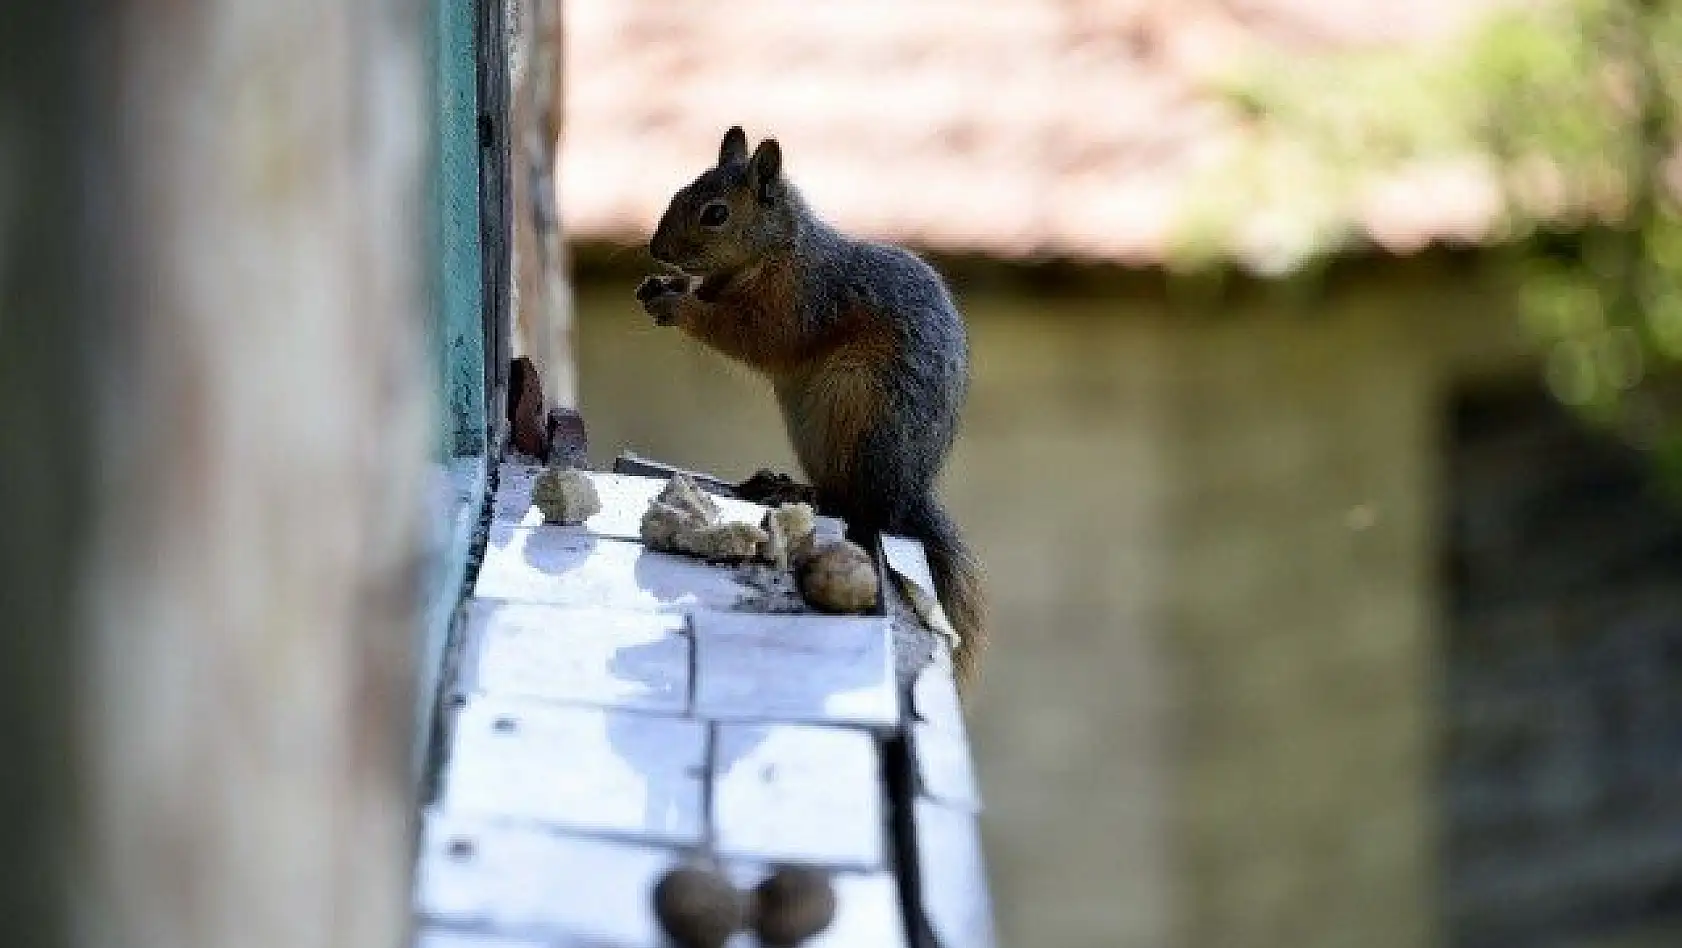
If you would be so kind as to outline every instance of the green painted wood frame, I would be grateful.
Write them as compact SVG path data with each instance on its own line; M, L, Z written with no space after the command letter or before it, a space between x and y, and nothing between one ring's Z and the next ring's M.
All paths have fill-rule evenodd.
M438 387L438 503L434 513L436 531L418 659L417 716L413 758L417 776L423 774L434 731L440 687L490 483L491 464L505 436L504 412L509 324L507 73L502 0L430 0L427 51L430 115L426 269Z

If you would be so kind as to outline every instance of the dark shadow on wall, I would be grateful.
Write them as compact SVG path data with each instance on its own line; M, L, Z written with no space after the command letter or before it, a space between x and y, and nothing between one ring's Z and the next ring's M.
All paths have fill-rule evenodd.
M1652 465L1636 451L1588 428L1531 382L1464 392L1452 401L1443 499L1446 631L1441 791L1449 939L1458 948L1553 944L1579 938L1675 938L1682 921L1682 510L1660 492Z

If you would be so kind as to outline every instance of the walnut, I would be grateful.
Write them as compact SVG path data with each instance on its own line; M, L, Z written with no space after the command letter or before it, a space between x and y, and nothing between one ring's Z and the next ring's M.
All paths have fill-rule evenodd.
M823 611L835 613L860 613L872 609L877 603L879 584L875 563L862 547L845 539L821 544L808 556L801 557L796 565L800 589L808 604Z
M662 927L680 948L723 948L731 936L745 926L747 911L746 901L730 881L717 872L694 866L684 866L669 871L656 886L653 895L655 914Z
M755 888L754 927L762 943L770 948L793 948L828 927L835 915L836 899L827 873L814 867L784 866L777 869Z

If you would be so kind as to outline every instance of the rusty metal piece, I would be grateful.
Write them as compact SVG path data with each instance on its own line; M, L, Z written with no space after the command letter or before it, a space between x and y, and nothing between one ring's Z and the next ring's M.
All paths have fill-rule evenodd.
M523 454L541 459L548 457L550 440L544 413L544 398L541 379L533 362L529 357L522 356L513 360L510 367L508 396L507 417L510 427L510 440L514 448Z
M573 408L556 407L549 410L547 421L549 444L546 460L550 466L569 468L587 469L589 465L587 431L582 415Z
M507 411L511 446L522 454L542 460L551 467L587 469L589 465L587 431L581 414L574 409L556 406L545 411L546 400L540 374L530 357L523 356L511 361Z
M735 485L716 477L641 458L631 453L623 453L616 458L612 469L613 473L628 475L668 479L678 475L686 476L702 489L710 493L739 500Z

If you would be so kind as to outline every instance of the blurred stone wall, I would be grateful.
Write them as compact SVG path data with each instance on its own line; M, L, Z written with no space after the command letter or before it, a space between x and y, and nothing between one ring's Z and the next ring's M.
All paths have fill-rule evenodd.
M975 379L964 433L947 478L949 500L984 555L996 608L995 637L973 713L994 892L1004 943L1064 948L1420 946L1449 943L1441 833L1454 825L1438 782L1447 637L1439 589L1450 392L1462 380L1524 372L1520 341L1481 269L1422 261L1363 268L1310 295L1242 291L1222 305L1189 314L1162 293L1135 289L1055 294L956 286L971 323ZM599 461L624 448L731 475L792 463L769 392L755 377L646 320L630 298L635 276L582 280L578 296L581 399Z

